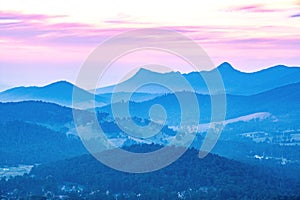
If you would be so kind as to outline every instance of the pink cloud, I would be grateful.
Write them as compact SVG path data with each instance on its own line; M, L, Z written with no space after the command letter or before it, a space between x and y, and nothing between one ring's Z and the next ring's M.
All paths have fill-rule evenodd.
M137 24L131 20L121 20L105 21L108 23L125 25L125 27L105 26L100 27L88 24L80 23L54 23L49 19L56 18L62 18L67 16L58 16L36 15L11 12L0 12L0 44L2 51L0 59L6 62L26 62L31 63L37 61L40 62L51 63L54 57L57 62L66 62L75 61L80 63L85 59L89 52L103 41L119 33L130 30L135 29ZM278 37L274 35L267 37L259 37L255 35L250 35L253 31L253 27L243 26L227 26L162 26L157 28L169 29L177 31L189 37L202 46L210 55L210 56L218 61L233 60L237 63L248 62L251 58L263 60L268 64L268 60L290 58L294 60L297 56L299 57L300 38L294 33L298 32L285 27L286 36ZM270 26L255 27L258 32L277 33L278 30L283 31L282 27ZM248 6L239 9L241 10L255 12L262 11L261 6ZM130 38L125 42L129 44L135 39ZM1 23L1 20L6 20L6 23Z
M124 20L116 19L112 19L110 20L105 20L104 23L111 24L116 24L121 25L119 24L128 25L150 25L153 23L147 22L140 22L132 20Z
M38 14L26 14L17 12L1 11L0 12L0 20L5 19L25 20L29 21L32 20L38 20L42 21L53 18L59 18L68 17L65 15L51 15L53 16Z
M256 5L251 5L236 7L228 9L231 11L237 11L250 12L259 13L274 12L278 12L283 10L279 9L273 9L267 8L263 5L259 4L254 4Z
M12 40L34 45L36 44L41 45L51 46L56 45L74 45L78 46L82 45L87 46L99 44L103 39L107 38L116 33L127 30L126 28L116 28L102 29L98 27L92 25L81 23L53 23L49 22L49 19L63 17L67 16L53 16L30 14L25 14L13 12L0 12L0 28L1 26L0 38L9 38ZM6 20L6 23L1 23L1 20Z
M50 23L48 19L60 17L66 17L64 16L53 16L41 15L25 14L13 12L0 12L0 19L10 19L21 20L16 23L0 24L1 30L0 35L0 39L3 38L20 43L24 42L24 45L43 45L48 47L55 46L77 46L94 47L106 39L112 36L129 30L134 29L135 23L124 28L106 27L99 27L82 23ZM276 44L284 46L298 43L299 38L295 38L287 37L282 39L260 38L251 37L250 35L239 38L232 30L236 29L236 32L249 32L253 27L241 26L237 27L227 26L161 26L161 28L174 30L186 35L200 43L209 43L214 44L218 43L229 44L245 44L249 45L256 44ZM244 10L256 10L262 6L247 6L239 9ZM277 30L279 27L258 27L261 31L273 29ZM119 20L130 25L130 21ZM118 20L113 22L118 23Z
M134 16L123 13L118 13L117 15L108 19L105 19L103 22L110 25L153 25L153 23L142 20L141 19Z

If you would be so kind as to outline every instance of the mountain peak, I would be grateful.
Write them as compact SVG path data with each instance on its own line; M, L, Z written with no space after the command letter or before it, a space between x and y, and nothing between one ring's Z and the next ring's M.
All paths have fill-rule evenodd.
M231 63L225 62L223 63L216 68L221 71L227 70L225 71L236 71L236 68L235 70L231 64L229 64Z
M155 72L145 68L141 68L135 73L138 74L142 74L155 73Z
M75 86L71 83L65 80L60 80L62 81L58 81L45 86L43 87L63 87L61 86L68 87L73 87Z
M135 75L151 75L149 74L154 75L175 75L182 74L178 71L174 71L164 72L152 70L144 68L140 68Z

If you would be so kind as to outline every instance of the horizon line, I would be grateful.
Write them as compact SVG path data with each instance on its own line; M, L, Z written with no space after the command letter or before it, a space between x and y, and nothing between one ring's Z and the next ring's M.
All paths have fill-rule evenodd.
M198 72L196 73L207 72L212 71L217 69L223 66L224 65L229 65L230 68L241 73L247 74L251 74L261 72L269 69L281 67L290 68L299 68L300 66L290 66L282 64L279 64L260 69L260 70L250 72L242 71L236 68L232 65L229 62L225 61L213 68L214 69L209 70L195 71L191 71L187 73L183 73L179 71L175 71L161 72L150 69L143 67L139 68L138 71L128 78L129 79L123 80L126 81L133 77L142 70L148 71L154 73L160 74L179 73L183 75L187 75L188 74ZM46 84L26 85L22 85L9 87L0 90L0 93L16 88L25 87L25 88L36 87L40 88L48 86L52 84L53 84L61 82L66 82L76 86L76 80L74 81L69 80L65 79L56 79ZM105 85L101 87L97 88L90 89L87 91L101 88L111 87L115 85L116 84L111 84L109 85Z

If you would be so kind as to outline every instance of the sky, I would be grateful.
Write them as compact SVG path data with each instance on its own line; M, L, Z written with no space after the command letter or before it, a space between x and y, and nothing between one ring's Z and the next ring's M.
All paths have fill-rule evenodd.
M74 83L82 65L92 51L103 42L115 36L124 32L141 28L159 28L173 30L193 40L205 50L216 66L226 61L230 63L238 70L248 72L256 71L276 65L281 64L289 66L300 66L300 0L212 0L208 1L190 0L184 1L154 0L150 1L130 0L125 1L117 0L106 1L92 0L78 0L74 1L66 0L29 0L25 1L11 0L0 0L0 91L16 86L45 85L58 80L66 80ZM186 73L192 70L183 66L181 62L167 55L147 51L129 56L125 59L121 59L112 66L101 86L110 85L120 80L129 67L135 65L140 61L157 64L163 63L172 66L172 70L177 70ZM174 43L180 43L174 39Z

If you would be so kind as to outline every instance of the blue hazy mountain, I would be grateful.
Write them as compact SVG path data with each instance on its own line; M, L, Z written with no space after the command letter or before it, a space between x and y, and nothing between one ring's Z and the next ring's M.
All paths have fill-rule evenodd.
M94 98L93 94L70 83L66 81L60 81L41 87L35 87L37 86L29 87L18 87L10 89L0 93L0 102L11 102L32 101L30 100L49 102L61 105L63 106L72 107L72 98L73 90L77 90L80 98L78 104L80 108L90 108L87 106L90 106L89 101ZM125 92L120 92L118 93L114 93L114 97L112 100L112 93L108 93L99 95L95 95L95 106L100 106L112 103L111 101L115 102L129 94ZM153 94L138 92L131 95L131 100L138 102L149 100L161 95L160 93Z
M0 101L5 102L15 102L31 100L36 100L55 103L61 105L71 107L72 105L72 99L73 89L78 91L78 93L81 98L79 101L83 104L82 106L84 107L85 102L93 96L92 94L78 87L77 87L70 83L65 81L60 81L41 87L19 87L10 89L0 93ZM96 95L95 99L95 103L100 106L105 104L105 99Z
M0 103L0 122L5 123L11 121L25 121L34 124L40 124L47 125L48 128L52 125L56 127L56 128L61 127L73 120L72 110L71 108L65 107L52 103L47 103L39 101L25 101L23 102L16 102Z
M98 95L100 96L105 99L106 99L107 104L115 103L125 99L125 97L130 96L130 101L141 102L156 98L157 97L162 95L166 93L162 92L164 93L150 93L136 92L132 93L124 92L118 92L116 93L105 93Z
M203 94L207 94L208 92L205 82L201 75L206 76L210 76L215 70L219 70L222 76L227 94L238 95L249 95L256 94L279 87L294 83L300 82L300 68L294 67L288 67L280 65L256 72L252 73L247 73L241 72L235 69L228 63L224 63L217 68L211 71L193 72L186 74L180 74L179 72L159 73L144 69L140 69L135 75L126 81L119 84L122 91L114 94L117 100L111 100L112 92L116 86L111 86L103 88L97 89L96 92L102 95L95 95L95 102L98 107L102 106L106 104L115 103L120 99L120 100L130 92L131 92L131 88L134 88L138 85L143 85L144 82L158 82L170 87L173 91L160 85L154 84L145 85L135 91L131 97L131 101L140 102L149 100L162 95L166 93L186 91L190 91L186 87L180 84L183 76L190 84L197 93ZM37 100L54 103L65 106L72 107L72 95L73 89L79 91L80 97L80 108L87 108L90 104L88 101L94 96L89 92L77 87L70 83L65 81L59 81L43 87L19 87L10 89L0 93L0 102L16 102L30 100Z
M300 136L299 132L300 128L300 83L296 83L287 85L257 94L248 96L238 95L227 95L227 102L226 119L224 122L226 125L217 144L213 150L214 153L232 159L256 165L268 166L272 168L280 166L282 171L291 172L287 175L291 176L299 170L300 156L299 152ZM149 113L151 106L159 104L164 108L167 114L167 120L166 122L169 127L175 128L180 126L181 114L180 106L176 94L183 96L188 99L194 95L188 92L180 92L175 94L166 94L145 102L130 102L129 107L131 116L135 116L140 118L149 119ZM211 115L211 103L209 95L197 94L200 112L200 123L197 135L192 146L196 148L200 148L207 131L207 125L210 121ZM111 105L98 108L98 111L103 112L111 113ZM123 101L112 105L116 108L121 108L126 105ZM196 111L192 105L189 111L185 114L189 115ZM195 127L191 126L185 129L187 132ZM157 113L158 117L162 113Z
M224 63L218 67L219 70L222 75L227 94L250 95L260 93L266 91L283 86L294 83L300 82L300 67L288 67L283 65L279 65L269 68L257 72L251 73L246 73L235 70L229 63Z
M50 103L31 101L23 102L0 103L0 166L6 165L30 164L48 162L68 158L86 153L86 151L79 139L73 134L69 134L73 123L72 108L63 107L56 104ZM87 111L79 111L83 113Z
M278 189L289 189L281 185L288 182L297 188L297 183L292 181L299 181L299 177L294 175L299 171L300 151L296 141L299 134L300 104L299 100L300 92L300 83L294 83L250 96L234 95L227 95L227 120L232 121L225 129L213 150L215 154L246 163L251 164L251 167L234 161L213 156L208 158L218 158L217 165L207 165L203 163L199 164L196 160L192 161L189 156L184 158L192 162L188 165L181 160L184 167L193 165L191 174L181 165L166 172L171 184L179 178L170 176L174 171L178 172L180 177L193 176L195 172L207 173L204 169L210 168L214 172L222 173L211 178L212 173L208 173L209 177L203 177L198 180L204 180L215 185L215 180L225 179L219 187L222 194L226 191L231 191L230 195L246 194L261 195L275 194L275 196L283 193L273 193ZM16 179L2 180L0 186L9 192L16 188L14 181L25 182L32 181L31 188L43 189L43 184L48 184L50 179L43 176L51 175L57 180L59 185L65 184L66 180L71 181L79 187L83 186L88 189L87 195L95 188L91 183L99 185L95 178L95 173L83 172L97 170L97 166L86 164L85 159L79 158L72 159L74 164L68 158L86 153L78 137L66 134L72 130L72 109L51 103L31 101L26 102L0 103L0 165L9 165L43 163L65 159L67 160L49 164L43 165L29 176L25 175ZM135 117L137 122L145 122L148 117L149 107L155 104L162 104L173 121L169 122L176 126L180 117L178 103L174 94L165 94L148 101L131 103L131 116L140 116L140 118ZM100 123L110 140L115 144L123 141L125 146L144 143L141 141L133 140L121 132L116 123L109 118L102 118ZM210 107L210 96L197 94L200 104L200 109L205 118L209 119ZM151 143L164 145L168 145L168 139L174 137L173 127L166 126L163 135L163 140L159 137L154 139ZM269 176L259 172L253 168L261 167L265 173L273 170L280 173L277 180L271 180ZM232 193L232 189L227 187L227 178L235 182L241 181L240 188L236 188L236 193ZM100 171L96 178L108 182L107 188L112 189L116 183L109 181L117 179L105 178ZM205 132L197 134L193 146L197 148L202 144ZM257 115L264 112L271 114L266 119ZM109 112L109 106L98 109L104 112ZM192 94L188 92L181 92L187 99ZM228 177L224 171L229 170L224 166L232 167ZM242 176L247 168L251 173L246 177ZM262 192L252 193L258 188L264 188ZM212 195L216 194L214 188L209 188ZM110 170L104 169L104 173L112 174ZM248 114L254 114L254 119L249 118ZM187 182L185 186L191 186L193 182ZM82 167L75 169L81 163L85 163ZM123 186L127 186L126 178L125 183L121 182ZM119 177L124 175L117 174L113 176ZM197 153L193 153L198 161ZM287 194L299 194L297 193L290 193L286 190ZM59 173L68 174L64 177ZM238 174L237 169L243 169ZM276 183L276 188L270 188ZM241 187L247 184L247 189ZM169 194L173 191L168 191L164 194ZM157 177L164 177L162 173ZM250 180L246 184L243 180ZM192 106L190 112L194 112ZM182 185L181 180L177 184ZM207 192L201 192L205 196ZM23 191L22 187L17 189ZM85 113L89 111L79 111ZM231 119L236 117L236 121ZM87 180L81 176L86 176ZM203 187L207 187L207 182ZM199 184L194 186L198 188ZM120 185L115 188L119 189Z
M0 123L0 166L7 165L32 164L39 163L43 163L47 162L60 160L77 156L87 153L80 140L74 137L70 137L63 132L58 132L40 125L23 121L8 121L10 122Z
M77 134L73 119L73 109L55 104L38 101L26 101L24 102L18 102L0 103L0 166L8 164L14 165L21 164L32 164L46 162L63 159L82 154L86 152ZM118 140L122 141L127 145L135 144L141 141L129 136L120 129L114 120L105 119L106 113L98 113L98 120L108 139L112 142L116 141L119 144ZM174 136L174 131L164 126L160 133L155 136L153 140L160 144L168 143L163 139L168 139L169 136ZM81 116L82 128L88 127L89 123L93 122L92 115L89 111L75 110ZM134 121L142 127L150 123L150 121L134 118ZM86 129L87 132L92 130Z
M264 112L268 112L279 117L282 116L287 118L285 119L291 123L298 119L300 115L300 100L299 102L300 94L300 83L294 83L296 84L291 84L250 96L236 95L226 95L226 118L229 119L256 113ZM147 101L138 103L136 102L130 102L130 115L148 119L151 106L158 104L162 105L166 111L168 116L167 123L170 125L178 125L181 118L180 105L175 94L166 94ZM211 113L211 101L209 95L197 94L196 95L198 99L201 119L202 124L210 121ZM176 95L180 95L187 99L193 97L193 94L189 92L180 92ZM97 109L104 112L111 113L111 104ZM121 108L126 104L123 102L114 103L115 108ZM194 108L193 107L187 112L194 113Z
M300 82L300 67L289 67L281 65L276 66L256 72L250 73L241 72L233 68L229 63L225 62L213 70L209 71L193 72L186 74L181 74L178 72L161 73L155 72L145 69L140 69L133 77L119 84L120 87L124 89L124 92L130 92L132 87L133 88L138 85L143 85L144 82L158 82L171 88L173 88L173 92L185 91L189 91L188 88L181 84L181 75L187 80L197 93L207 94L208 92L205 82L202 76L211 76L217 69L221 74L224 82L225 88L227 94L250 95L259 93L282 86L293 83ZM149 93L164 93L171 92L167 88L155 84L141 87L138 92ZM110 86L108 87L100 88L96 90L98 94L108 93L112 92L115 86Z

